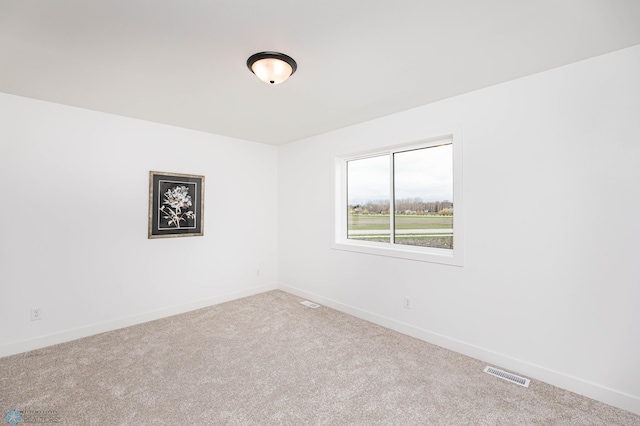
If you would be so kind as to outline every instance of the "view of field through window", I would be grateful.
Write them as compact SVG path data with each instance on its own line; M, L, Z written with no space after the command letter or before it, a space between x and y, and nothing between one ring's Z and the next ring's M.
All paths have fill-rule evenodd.
M348 239L382 242L416 246L453 249L453 168L452 144L447 144L398 152L391 154L347 161ZM389 155L393 156L393 174L392 175ZM392 220L394 225L394 235L390 235Z

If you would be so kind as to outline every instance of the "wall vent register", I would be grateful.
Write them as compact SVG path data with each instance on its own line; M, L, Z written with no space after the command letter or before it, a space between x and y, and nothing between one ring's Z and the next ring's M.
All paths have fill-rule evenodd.
M494 376L502 379L519 385L525 387L529 387L530 380L507 372L491 367L487 366L483 371Z

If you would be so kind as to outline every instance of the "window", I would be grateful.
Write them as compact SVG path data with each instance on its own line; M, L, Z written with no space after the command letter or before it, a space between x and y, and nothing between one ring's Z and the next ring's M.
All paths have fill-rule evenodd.
M462 266L462 243L461 140L456 132L452 134L409 145L402 145L374 151L336 157L334 239L333 248Z

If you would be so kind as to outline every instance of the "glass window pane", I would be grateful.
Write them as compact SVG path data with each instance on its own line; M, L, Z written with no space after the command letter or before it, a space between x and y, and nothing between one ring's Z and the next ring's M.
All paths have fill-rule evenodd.
M347 166L348 232L347 238L352 239L385 242L390 243L390 219L389 215L390 205L390 168L388 155L348 161Z
M396 244L453 249L453 167L452 144L431 147L401 152L394 154L395 235L393 240Z

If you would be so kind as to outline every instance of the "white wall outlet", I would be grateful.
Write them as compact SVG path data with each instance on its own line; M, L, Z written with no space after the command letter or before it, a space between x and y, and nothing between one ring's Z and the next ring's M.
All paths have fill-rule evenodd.
M31 321L41 320L42 318L42 308L38 307L40 308L31 308Z
M260 276L260 269L256 269L256 276Z
M409 309L411 309L411 300L410 298L405 296L404 299L404 308Z

